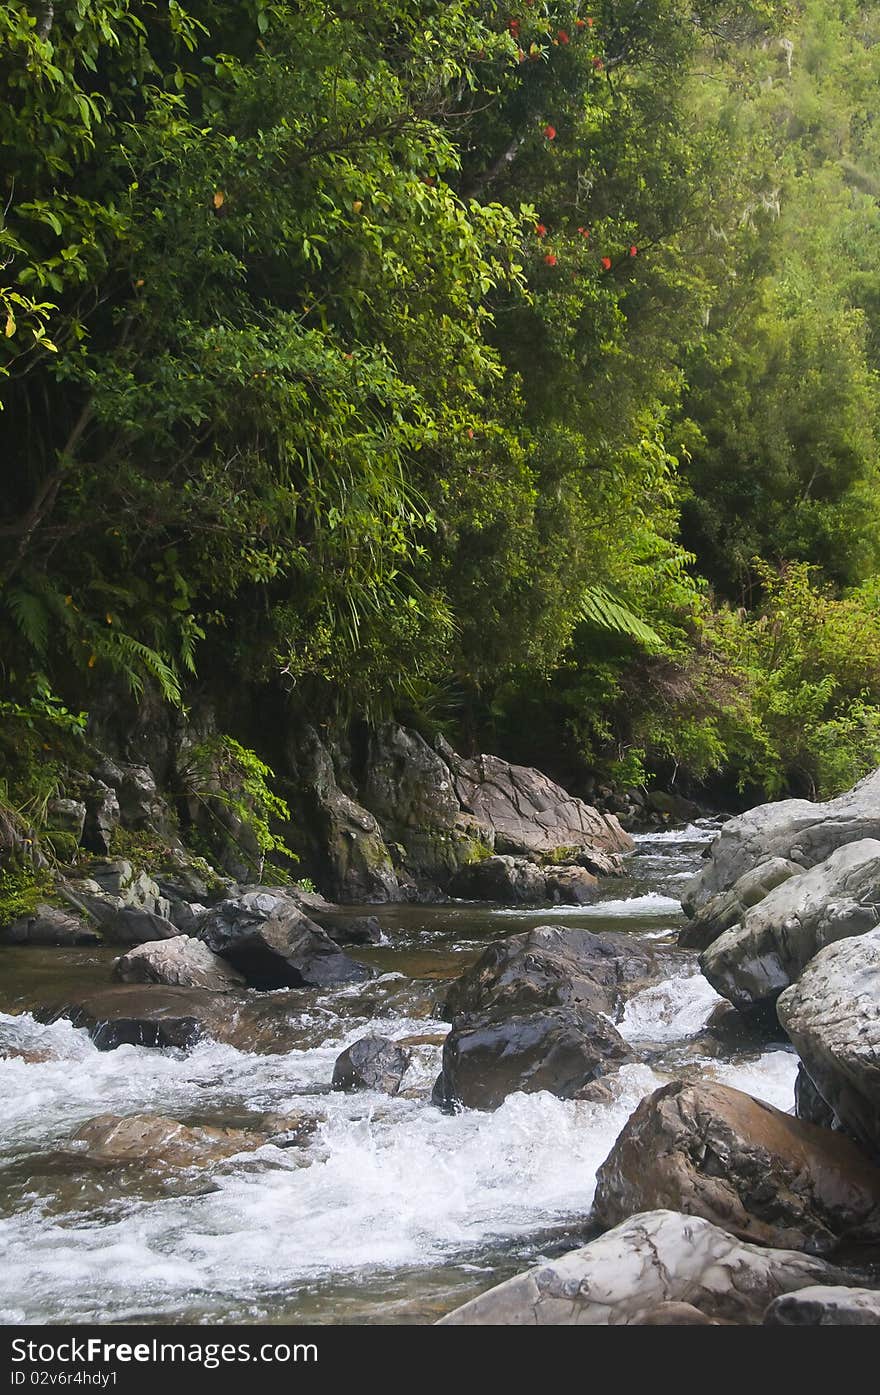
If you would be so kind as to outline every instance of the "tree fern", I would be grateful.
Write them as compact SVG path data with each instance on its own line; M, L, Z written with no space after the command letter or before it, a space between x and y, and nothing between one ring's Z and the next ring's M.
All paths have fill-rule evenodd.
M581 620L597 628L627 636L647 649L661 649L663 642L655 631L610 591L602 585L593 585L584 590L579 615Z

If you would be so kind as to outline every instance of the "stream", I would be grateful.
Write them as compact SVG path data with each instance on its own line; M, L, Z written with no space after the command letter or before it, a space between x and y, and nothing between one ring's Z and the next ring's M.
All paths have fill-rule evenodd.
M695 955L673 947L681 920L677 896L718 827L708 822L682 830L637 836L625 877L602 881L602 899L590 906L521 911L469 905L350 908L378 916L388 943L352 952L381 975L369 983L330 992L304 992L296 1021L298 1049L280 1055L254 1055L206 1041L187 1054L129 1046L102 1053L66 1021L44 1026L31 1013L73 985L103 986L118 949L3 949L0 996L0 1323L426 1323L524 1267L588 1241L595 1173L639 1099L665 1081L682 1075L720 1080L790 1110L798 1060L790 1048L741 1033L728 1041L704 1026L719 998L698 972ZM546 1093L511 1095L497 1112L445 1115L428 1103L447 1025L435 1017L444 989L493 939L547 923L635 933L668 950L668 978L631 998L618 1028L642 1058L610 1076L611 1102L564 1102ZM246 1127L249 1118L268 1111L305 1112L319 1121L304 1146L281 1149L271 1144L172 1180L146 1168L88 1169L58 1150L84 1121L102 1113L164 1113L182 1121ZM340 1050L371 1030L396 1038L420 1038L399 1096L330 1093L331 1074Z

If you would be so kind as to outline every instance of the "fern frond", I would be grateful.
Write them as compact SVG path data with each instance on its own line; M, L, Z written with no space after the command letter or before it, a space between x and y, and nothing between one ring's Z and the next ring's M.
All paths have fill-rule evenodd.
M593 585L584 590L579 615L581 620L597 628L623 635L650 649L663 648L661 638L648 624L603 585Z
M45 657L49 636L49 614L43 599L31 591L16 586L7 592L6 603L16 625L25 641L40 658Z

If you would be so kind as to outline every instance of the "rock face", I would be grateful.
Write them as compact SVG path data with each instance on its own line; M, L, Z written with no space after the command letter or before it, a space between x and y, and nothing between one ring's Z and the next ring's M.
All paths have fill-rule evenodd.
M720 892L729 890L745 872L773 857L788 859L806 868L814 867L841 846L864 839L880 839L880 773L880 769L865 778L850 791L828 802L818 803L802 800L788 800L763 805L727 822L711 846L706 866L686 890L682 903L686 913L693 917L705 903Z
M401 891L391 858L377 819L338 786L331 756L313 729L307 729L296 750L291 752L290 761L300 792L299 823L312 831L311 857L316 861L319 879L327 894L337 901L385 903L401 899Z
M831 1285L844 1277L821 1260L795 1252L762 1248L744 1243L702 1219L662 1210L635 1215L588 1245L510 1279L441 1318L442 1325L625 1325L642 1320L642 1314L664 1303L687 1302L707 1316L744 1324L759 1324L767 1305L780 1295L817 1284Z
M351 959L282 892L267 889L245 893L241 897L222 902L210 910L200 928L199 937L210 950L228 960L253 987L264 989L283 987L326 987L365 980L372 976L372 971Z
M770 1326L814 1327L819 1326L880 1325L880 1292L870 1289L816 1285L776 1298L768 1307L764 1317L764 1324Z
M459 898L513 904L588 904L597 898L598 888L597 878L583 867L570 864L543 868L526 858L503 855L496 855L462 867L451 880L447 889L451 895Z
M335 1063L332 1080L332 1089L341 1091L374 1090L390 1095L397 1094L411 1059L411 1052L390 1039L380 1036L371 1035L356 1042L342 1052Z
M745 872L728 891L720 892L702 905L693 920L683 927L678 936L679 946L703 951L724 932L742 921L746 912L776 887L804 870L801 866L787 859L774 857Z
M780 1021L789 1034L817 1091L840 1121L841 1126L875 1155L880 1154L880 926L863 936L838 942L822 950L808 965L798 982L784 993L777 1004Z
M701 969L714 988L743 1012L770 1012L779 994L800 976L808 962L824 947L839 940L864 934L876 923L880 892L880 841L865 838L840 848L819 865L782 883L745 914L742 924L724 932L701 956Z
M144 1115L127 1116L102 1115L88 1121L78 1130L68 1146L81 1162L96 1166L146 1165L151 1167L186 1168L203 1166L244 1151L251 1151L266 1141L261 1135L240 1130L209 1127L187 1127L171 1117Z
M291 1050L301 1042L296 1026L302 1003L297 993L276 992L268 996L238 992L218 993L214 990L155 985L118 984L75 997L41 1015L45 1021L62 1017L87 1030L97 1048L108 1051L121 1045L189 1049L205 1036L247 1052L277 1054Z
M512 1016L496 1010L479 1016L456 1016L444 1045L442 1070L434 1089L433 1102L447 1108L464 1107L486 1110L497 1109L508 1095L518 1091L529 1093L545 1090L568 1100L601 1075L634 1058L632 1052L605 1016L582 1009L548 1009Z
M82 919L46 904L39 904L32 914L20 918L0 931L0 944L55 945L85 945L99 943L101 936Z
M833 1111L820 1094L811 1080L802 1063L800 1062L794 1088L795 1108L795 1117L799 1119L827 1129L839 1127L839 1123Z
M642 987L656 972L656 959L650 948L630 935L597 934L577 929L566 930L555 926L544 926L494 942L450 987L441 1015L449 1021L457 1014L495 1010L521 1014L548 1007L585 1007L599 1012L616 1013L621 1006L624 989Z
M663 1207L701 1217L744 1240L780 1248L828 1252L842 1239L856 1243L875 1243L880 1237L880 1174L859 1147L840 1134L808 1124L731 1088L708 1082L690 1084L678 1081L661 1088L638 1105L597 1174L595 1212L602 1225L611 1227L635 1212Z
M173 938L138 945L120 958L114 966L113 977L123 983L140 984L151 983L188 988L200 988L223 992L244 986L245 978L225 960L211 951L198 940L182 934Z

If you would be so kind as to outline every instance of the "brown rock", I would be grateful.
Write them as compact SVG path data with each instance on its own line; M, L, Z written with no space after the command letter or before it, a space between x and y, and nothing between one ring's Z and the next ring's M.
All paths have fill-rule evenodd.
M729 1087L706 1082L691 1084L679 1081L659 1089L637 1107L597 1175L595 1211L602 1224L610 1227L639 1211L664 1208L702 1217L742 1239L764 1245L817 1252L829 1251L841 1240L870 1243L880 1240L880 1173L855 1143L839 1134L803 1122Z
M87 1121L72 1138L71 1147L82 1161L97 1166L118 1166L136 1164L177 1168L204 1166L237 1153L255 1149L266 1141L261 1135L234 1129L210 1127L187 1127L173 1118L145 1114L123 1117L107 1114Z

